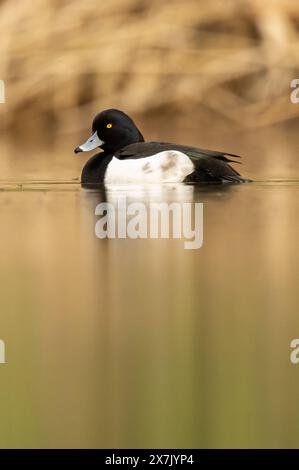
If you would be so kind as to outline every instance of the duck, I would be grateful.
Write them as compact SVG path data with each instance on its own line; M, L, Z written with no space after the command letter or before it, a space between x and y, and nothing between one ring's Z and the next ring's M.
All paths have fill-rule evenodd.
M239 155L218 151L208 150L186 145L158 142L146 141L132 118L122 111L117 109L107 109L96 115L92 123L92 134L86 142L75 148L74 153L91 151L99 148L103 150L90 158L84 166L81 175L81 184L85 185L102 183L106 184L181 183L243 183L249 181L241 176L231 165L231 163L239 163Z

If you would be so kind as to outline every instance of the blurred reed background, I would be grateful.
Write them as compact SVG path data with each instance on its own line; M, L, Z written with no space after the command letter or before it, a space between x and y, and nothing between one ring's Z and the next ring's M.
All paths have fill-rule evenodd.
M291 80L299 75L299 2L291 0L210 0L174 0L170 1L152 0L111 0L104 2L93 0L21 0L0 0L0 76L7 85L7 106L0 108L2 116L0 123L2 129L25 127L26 131L43 130L49 134L51 127L57 135L84 130L91 124L87 118L102 109L116 106L136 116L155 120L167 113L173 125L177 123L193 128L202 122L248 128L265 126L299 117L299 106L291 106L289 96Z

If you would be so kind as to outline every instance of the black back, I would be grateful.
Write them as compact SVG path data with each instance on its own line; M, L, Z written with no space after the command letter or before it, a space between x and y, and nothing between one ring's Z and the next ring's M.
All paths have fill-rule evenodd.
M187 155L192 161L195 168L194 172L187 177L185 181L194 182L243 182L248 181L241 177L239 173L229 165L230 162L235 163L240 163L227 157L241 158L238 155L214 151L176 144L155 142L145 142L143 143L134 143L122 149L115 153L116 157L121 159L136 158L144 158L158 153L163 151L172 150L177 150Z

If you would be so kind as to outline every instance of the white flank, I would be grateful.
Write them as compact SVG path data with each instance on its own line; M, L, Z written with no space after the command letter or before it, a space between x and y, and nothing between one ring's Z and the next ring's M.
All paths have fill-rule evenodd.
M178 151L172 150L170 151L164 151L148 157L136 159L127 159L121 160L114 157L109 164L106 171L104 181L107 184L147 183L171 183L182 182L186 176L194 171L194 165L188 156Z

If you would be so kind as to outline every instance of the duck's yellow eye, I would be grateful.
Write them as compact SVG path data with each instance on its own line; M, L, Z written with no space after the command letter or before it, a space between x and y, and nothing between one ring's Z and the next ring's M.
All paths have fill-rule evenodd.
M110 123L109 122L106 126L106 128L110 129L111 127L112 129L112 124Z

